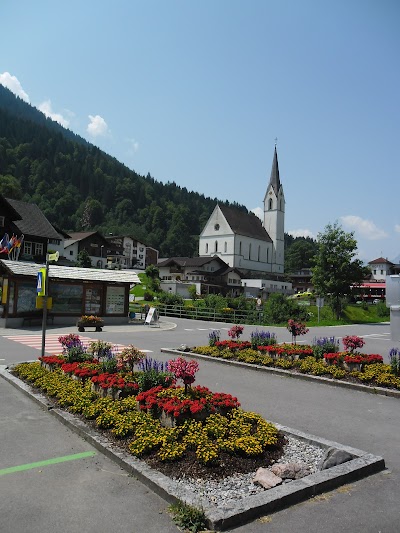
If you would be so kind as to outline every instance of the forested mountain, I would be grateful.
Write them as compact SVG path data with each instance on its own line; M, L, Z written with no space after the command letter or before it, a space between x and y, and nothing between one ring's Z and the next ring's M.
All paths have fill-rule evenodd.
M98 148L46 117L39 111L14 95L11 91L0 85L0 191L4 196L38 204L50 222L67 231L79 231L98 230L104 234L129 234L160 250L160 256L191 256L197 253L198 236L218 200L188 190L173 183L162 184L150 176L141 176ZM247 211L245 207L220 200L220 203Z

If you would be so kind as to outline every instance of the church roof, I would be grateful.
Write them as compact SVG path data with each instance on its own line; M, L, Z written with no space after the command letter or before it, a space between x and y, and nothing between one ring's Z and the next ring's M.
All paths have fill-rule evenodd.
M371 264L388 264L392 265L395 263L393 263L386 258L381 257L379 258L371 261L367 264L373 265Z
M272 242L271 238L263 226L260 219L254 213L247 213L240 210L227 207L224 205L219 205L219 207L227 221L230 227L234 233L269 242Z
M279 168L277 154L276 146L275 145L273 160L270 179L270 183L272 186L274 190L276 195L277 195L280 188L281 188L281 184L279 174Z

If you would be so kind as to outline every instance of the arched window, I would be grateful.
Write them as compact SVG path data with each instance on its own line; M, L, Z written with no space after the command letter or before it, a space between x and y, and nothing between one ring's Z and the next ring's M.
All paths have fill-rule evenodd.
M257 260L260 261L260 256L261 248L259 244L258 249L258 256Z
M269 261L269 248L267 248L267 264Z
M227 243L225 240L224 247L224 251L226 254L227 250Z
M273 206L273 202L271 197L269 200L269 208L267 209L272 210Z
M242 253L242 243L240 240L239 245L239 255L243 254Z
M218 250L218 241L215 241L215 252L219 251Z
M208 252L208 243L206 243L205 250L206 255Z
M251 257L251 248L252 246L250 242L249 247L249 251L248 258L250 261Z

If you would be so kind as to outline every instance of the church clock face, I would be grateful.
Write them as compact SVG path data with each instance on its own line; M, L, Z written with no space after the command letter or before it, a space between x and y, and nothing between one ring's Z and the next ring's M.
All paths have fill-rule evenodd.
M219 224L215 224L214 226L214 230L218 231L220 227L220 225Z

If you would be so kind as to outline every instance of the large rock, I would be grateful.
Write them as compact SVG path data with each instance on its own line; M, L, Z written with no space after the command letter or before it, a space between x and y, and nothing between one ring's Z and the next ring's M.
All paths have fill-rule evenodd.
M324 470L336 466L354 459L355 456L343 450L339 450L335 448L328 448L325 452L318 466L318 470Z
M300 463L290 462L291 463L278 464L274 464L271 469L274 474L279 477L283 479L299 479L305 477L311 473L310 467L304 464Z
M269 470L265 468L260 467L257 471L253 479L253 483L258 484L262 486L267 489L272 488L282 483L282 479L274 474Z

